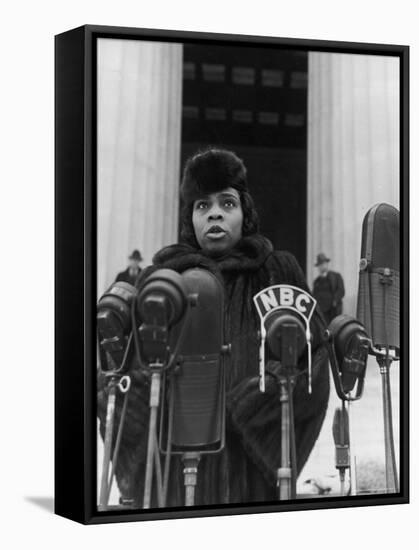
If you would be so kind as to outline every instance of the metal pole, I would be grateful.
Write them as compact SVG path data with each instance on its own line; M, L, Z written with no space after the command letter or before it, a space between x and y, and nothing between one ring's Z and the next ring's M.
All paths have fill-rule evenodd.
M398 485L396 468L394 442L392 419L392 414L391 393L389 373L392 359L387 350L385 357L376 357L380 368L382 383L383 407L384 426L385 448L386 483L387 493L398 492Z
M198 464L200 460L200 454L195 452L187 452L182 456L182 460L184 464L184 469L185 501L185 506L194 506L195 502L195 490L197 483Z
M108 486L109 484L109 471L111 452L113 433L115 411L116 389L115 381L110 379L109 386L109 390L107 407L106 424L104 447L104 452L102 468L101 484L99 502L99 510L103 511L107 509L109 492Z
M343 469L341 469L339 473L340 479L340 492L341 496L345 496L346 491L345 490L345 470Z
M161 375L160 371L153 371L151 377L150 400L150 411L149 426L147 451L146 470L144 491L143 504L143 508L146 509L150 508L151 502L152 480L154 459L156 431L158 410L160 393Z
M286 377L281 377L280 382L281 421L281 466L277 471L277 485L279 492L279 500L291 500L291 478L290 455L290 419L289 402L290 396L288 392L288 382Z
M131 380L129 376L122 377L117 385L119 390L125 395L122 409L119 421L119 426L118 430L112 458L112 466L111 471L109 477L107 497L107 502L109 502L110 495L117 464L118 457L124 424L127 407L128 399L128 394L131 384Z
M350 455L349 424L349 419L344 400L342 400L341 408L337 408L334 415L332 431L335 445L335 465L339 472L340 484L340 490L341 496L345 496L345 477L346 469L351 468Z
M353 402L348 400L348 408L347 406L348 416L349 438L351 448L350 453L350 466L349 470L350 474L350 496L357 496L357 485L356 462L356 456L354 440L353 436L352 427L351 417ZM351 396L351 391L348 395Z

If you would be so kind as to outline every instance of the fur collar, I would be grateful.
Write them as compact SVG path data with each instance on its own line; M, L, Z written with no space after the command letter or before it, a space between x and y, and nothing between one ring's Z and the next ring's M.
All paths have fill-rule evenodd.
M273 246L269 240L261 235L256 234L241 239L233 250L226 255L214 258L207 255L203 250L184 244L176 244L165 247L156 254L153 259L153 264L157 266L163 266L181 272L192 267L201 267L209 270L215 273L223 273L237 271L257 271L264 263L273 250Z

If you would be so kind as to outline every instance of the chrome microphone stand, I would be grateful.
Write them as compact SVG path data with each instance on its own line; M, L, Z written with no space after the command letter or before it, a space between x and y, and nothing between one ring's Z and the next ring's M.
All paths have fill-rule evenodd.
M121 364L118 364L109 351L105 351L107 345L110 341L103 340L99 348L98 359L101 372L107 377L107 391L108 395L107 402L103 459L99 498L99 510L103 511L107 509L118 457L122 433L124 425L127 406L128 393L131 385L131 380L129 376L124 374L127 360L132 340L132 335L130 335L127 342ZM111 456L114 437L114 430L117 388L124 397L123 406L121 411L117 433L112 458Z
M291 459L291 437L295 435L292 432L295 426L291 425L290 402L292 398L292 389L290 392L290 380L289 376L281 376L279 380L280 386L281 418L281 464L277 471L277 487L279 500L290 500L295 492L295 485L293 488L293 482L295 477L293 474L293 465Z
M388 493L398 492L398 484L396 463L395 454L392 415L391 387L390 384L390 368L394 359L391 355L387 346L385 354L376 355L376 359L379 366L381 376L382 384L383 410L384 428L385 452L386 485Z
M156 465L156 474L158 483L157 492L159 508L163 505L162 498L162 490L161 473L160 458L157 440L157 420L160 402L161 384L161 372L164 364L156 362L149 365L151 373L151 381L149 405L150 409L148 437L145 480L143 500L143 509L149 509L151 504L152 486L153 473L154 465Z
M197 483L198 466L201 456L200 452L185 452L182 457L182 461L184 465L184 469L183 471L184 475L185 495L185 506L194 506L195 502L195 490Z
M390 354L389 338L387 322L387 318L389 314L388 307L390 288L393 284L394 274L389 268L384 268L379 280L382 286L383 292L383 323L384 345L381 350L373 348L380 371L382 383L383 412L384 428L385 452L386 486L388 493L398 492L398 484L395 454L392 418L391 385L390 387L390 368L394 360L400 359L395 355Z
M296 497L296 469L295 458L293 450L295 443L295 437L293 417L293 390L297 374L298 352L298 346L297 342L299 335L299 325L292 323L284 324L280 327L281 357L278 379L280 392L281 414L281 459L280 466L277 470L277 487L279 500L289 500Z
M106 417L106 425L104 443L104 452L102 466L102 470L99 501L99 511L107 510L109 489L109 471L111 460L111 450L114 428L115 405L116 397L116 391L117 381L115 377L109 381L108 389L109 387Z

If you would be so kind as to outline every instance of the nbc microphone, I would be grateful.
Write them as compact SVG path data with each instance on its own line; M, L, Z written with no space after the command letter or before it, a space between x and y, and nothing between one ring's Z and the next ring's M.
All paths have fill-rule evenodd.
M300 288L289 285L274 285L260 291L253 298L256 309L260 319L260 378L259 385L260 391L265 392L265 357L276 366L279 385L279 399L281 406L281 455L277 470L277 488L279 500L288 500L296 497L296 479L297 465L293 402L293 390L298 372L298 363L305 350L307 350L308 374L308 390L311 394L311 343L310 320L316 306L316 302L312 296Z
M316 305L316 300L309 294L300 288L289 285L273 285L262 290L253 297L255 306L260 319L260 355L259 359L260 369L260 391L265 392L265 357L267 352L273 359L281 361L281 363L291 376L300 356L307 348L308 362L308 390L311 394L311 344L310 321Z

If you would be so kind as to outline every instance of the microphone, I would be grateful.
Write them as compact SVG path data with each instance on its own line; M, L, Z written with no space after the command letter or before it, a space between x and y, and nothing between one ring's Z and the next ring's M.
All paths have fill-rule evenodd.
M342 314L333 319L328 328L329 344L329 353L331 361L332 373L338 395L342 400L352 400L360 398L363 391L370 341L364 327L359 321L348 315ZM356 385L356 390L355 397L350 397L349 395Z
M288 500L296 496L296 481L297 463L294 418L293 401L293 392L299 359L307 347L308 371L308 392L311 393L311 342L310 321L316 305L316 300L309 294L300 288L289 285L274 285L260 291L253 298L256 309L260 319L260 373L259 388L261 392L265 392L265 356L274 361L277 367L279 400L281 409L281 451L280 462L276 471L278 498L282 500Z
M271 355L276 359L280 361L282 366L286 369L292 369L296 367L298 359L304 350L307 344L306 337L306 330L303 323L299 318L292 310L285 309L277 310L268 314L265 320L266 340Z
M100 363L100 369L107 378L107 400L103 458L99 500L99 508L106 511L108 503L110 490L114 473L114 468L109 476L109 471L111 460L114 467L117 461L119 445L118 441L122 430L124 413L121 413L118 434L115 441L114 432L114 426L117 388L126 394L130 385L130 378L126 376L120 376L127 368L127 358L130 348L131 336L128 336L131 331L131 308L137 292L135 287L125 282L114 282L99 300L97 307L97 331L99 346L98 355ZM114 444L113 456L110 455Z
M184 316L187 302L186 297L186 291L182 277L179 273L169 269L159 269L149 276L138 293L136 300L136 311L141 323L138 330L140 339L142 343L141 350L141 358L149 364L154 363L164 365L167 361L169 351L169 329L174 325Z
M163 506L165 499L169 461L166 459L164 481L163 481L159 457L157 427L161 396L161 386L162 374L170 368L176 355L176 350L170 348L169 339L175 328L177 322L183 318L183 326L185 322L185 313L187 305L186 292L181 275L171 269L158 269L146 279L138 292L135 307L131 310L134 323L134 340L136 347L137 357L142 367L146 367L151 374L150 381L149 406L150 410L144 487L143 506L146 510L151 506L153 471L155 467L157 486L157 498L159 506Z
M281 366L290 376L296 367L300 356L307 347L308 353L308 379L309 393L311 393L311 336L309 324L317 302L312 296L300 288L289 285L273 285L262 290L253 297L254 303L260 319L260 352L259 361L260 391L265 392L265 360L266 352L275 359L281 362Z
M180 342L177 354L176 367L170 374L169 401L172 400L168 416L172 416L171 437L172 453L199 452L218 452L224 446L225 416L225 396L224 363L223 355L229 350L228 346L224 346L224 292L222 284L215 275L205 269L193 268L182 273L182 281L189 297L189 308L185 326L176 328L172 337Z
M389 370L393 360L400 359L400 330L399 326L400 304L400 266L399 211L391 205L382 203L374 206L368 211L363 220L357 315L364 324L371 337L372 343L369 352L376 357L382 380L382 392L385 448L386 486L389 492L397 492L398 486L392 418L390 379Z
M394 207L383 202L372 207L364 217L362 228L362 237L357 310L357 317L364 325L367 332L371 337L373 345L373 351L385 348L393 349L398 356L400 349L399 314L400 304L400 251L399 228L399 211Z
M97 328L99 344L99 355L101 362L101 370L117 372L121 369L126 346L126 339L131 329L131 306L137 292L136 288L130 284L125 282L114 282L99 300L97 307Z

